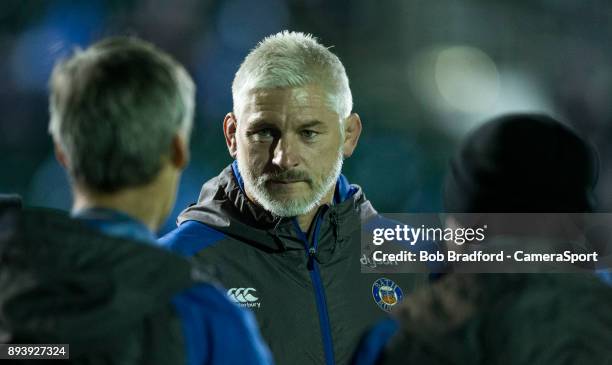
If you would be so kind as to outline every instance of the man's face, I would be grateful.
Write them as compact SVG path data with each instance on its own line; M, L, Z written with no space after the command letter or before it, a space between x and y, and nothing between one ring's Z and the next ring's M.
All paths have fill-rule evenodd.
M243 179L247 195L267 210L279 216L296 216L306 214L320 205L323 200L331 196L342 167L344 135L339 115L328 107L323 89L314 85L305 87L289 88L278 88L253 91L247 94L240 113L236 133L236 156Z

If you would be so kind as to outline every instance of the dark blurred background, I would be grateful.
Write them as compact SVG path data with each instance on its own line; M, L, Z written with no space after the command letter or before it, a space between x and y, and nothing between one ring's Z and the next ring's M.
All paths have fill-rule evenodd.
M196 126L192 140L192 161L183 178L175 210L163 231L170 229L179 210L197 199L201 183L216 175L230 160L222 135L222 119L231 108L231 81L242 59L262 37L286 29L312 33L339 56L348 71L355 104L354 110L360 114L365 128L356 154L346 162L344 172L352 183L360 184L380 212L431 212L441 210L441 183L447 162L462 135L490 116L511 111L543 111L560 118L592 140L599 150L602 169L597 190L600 211L612 211L612 145L607 143L612 137L612 2L569 0L446 0L426 1L224 0L49 1L9 0L0 4L0 192L21 193L27 204L69 209L71 200L66 177L54 159L51 140L47 132L47 83L54 61L109 35L137 35L166 50L186 66L198 85Z

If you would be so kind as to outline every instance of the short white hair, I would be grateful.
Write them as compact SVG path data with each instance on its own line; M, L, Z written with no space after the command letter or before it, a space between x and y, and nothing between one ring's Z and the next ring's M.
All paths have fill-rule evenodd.
M267 89L281 87L301 87L311 84L322 86L327 95L327 105L343 119L347 118L352 110L353 105L349 82L345 69L338 57L317 41L312 35L299 32L291 32L286 30L265 38L247 55L236 74L232 85L233 105L234 112L237 116L241 109L245 94L256 89Z

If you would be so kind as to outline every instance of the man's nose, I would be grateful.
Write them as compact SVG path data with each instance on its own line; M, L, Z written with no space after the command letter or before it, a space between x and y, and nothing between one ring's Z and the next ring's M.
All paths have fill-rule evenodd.
M288 138L285 135L283 138L279 139L276 145L274 146L272 163L282 169L285 170L295 167L299 164L299 158L298 147Z

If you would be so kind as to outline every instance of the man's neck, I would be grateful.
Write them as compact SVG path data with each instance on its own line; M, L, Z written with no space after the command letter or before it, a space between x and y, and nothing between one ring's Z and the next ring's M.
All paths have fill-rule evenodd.
M303 232L308 232L320 207L326 204L331 205L335 191L335 187L322 199L321 203L314 208L309 212L303 215L297 216L296 218L300 227Z
M135 188L127 189L114 193L107 194L103 193L96 193L75 189L74 196L73 212L94 208L103 208L115 210L126 214L136 219L147 226L153 232L157 231L165 216L166 212L164 205L164 200L153 194L146 188Z
M320 206L318 206L310 212L304 215L297 216L296 218L300 227L300 229L304 232L308 232L313 221Z

